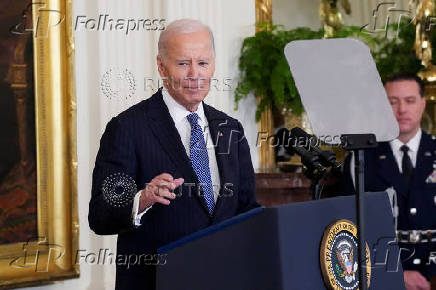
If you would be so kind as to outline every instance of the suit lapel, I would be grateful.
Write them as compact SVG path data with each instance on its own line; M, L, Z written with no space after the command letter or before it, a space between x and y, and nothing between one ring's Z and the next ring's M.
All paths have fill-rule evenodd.
M232 180L232 176L229 176L229 170L230 166L229 161L229 156L231 148L231 142L232 128L235 130L229 123L229 119L225 117L225 115L211 107L203 103L204 112L208 121L210 134L213 141L218 168L220 176L220 187L219 196L216 203L213 216L222 208L228 198L223 198L224 194L224 185Z
M151 97L150 104L146 116L153 133L163 148L179 170L186 182L194 181L198 184L198 180L187 155L179 134L171 117L168 109L164 101L160 90Z
M430 175L433 168L433 163L432 165L434 159L435 149L432 145L432 141L430 136L424 132L422 132L422 136L420 142L419 148L417 154L416 166L414 172L411 184L411 186L417 186L425 183L425 179Z
M380 170L378 171L381 176L388 184L392 184L395 188L400 189L405 189L406 185L400 173L399 168L392 151L391 147L388 142L381 142L377 148L376 153L377 163ZM407 194L406 190L401 190L400 193L404 195Z
M423 132L417 154L416 166L413 173L412 179L409 185L412 188L417 188L415 187L425 182L422 178L426 178L430 174L433 167L432 163L434 159L433 157L435 153L429 135ZM389 183L393 185L397 188L406 189L406 185L399 171L398 166L393 155L391 148L388 142L381 142L378 148L377 153L378 162L381 176ZM407 196L407 190L401 190L400 193Z

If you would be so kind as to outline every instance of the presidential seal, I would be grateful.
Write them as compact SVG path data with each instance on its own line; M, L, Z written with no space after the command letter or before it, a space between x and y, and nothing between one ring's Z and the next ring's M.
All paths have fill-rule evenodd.
M322 241L320 251L320 261L323 277L326 284L329 289L342 289L353 290L359 288L359 279L357 271L359 266L357 258L358 256L358 250L357 227L349 220L342 219L335 222L326 228ZM366 267L367 285L370 285L371 268L370 255L368 246L365 242L366 246Z

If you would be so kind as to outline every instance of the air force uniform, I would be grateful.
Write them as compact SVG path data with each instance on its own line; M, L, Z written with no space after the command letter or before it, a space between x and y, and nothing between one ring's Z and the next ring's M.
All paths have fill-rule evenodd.
M395 191L398 207L397 232L400 248L407 248L402 252L403 270L417 270L427 277L436 276L436 138L420 130L407 144L403 144L397 139L390 142L380 142L377 148L365 150L365 191L369 192L384 191L392 186ZM344 193L355 193L351 170L352 159L349 155L345 161L344 172L344 177L342 181L342 188ZM410 167L410 173L408 168L407 163Z

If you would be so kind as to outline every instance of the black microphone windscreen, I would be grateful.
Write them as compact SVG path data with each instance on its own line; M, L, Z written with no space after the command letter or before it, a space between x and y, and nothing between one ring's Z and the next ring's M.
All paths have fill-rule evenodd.
M298 127L295 127L290 131L292 136L299 137L311 137L311 135L306 132L302 129Z

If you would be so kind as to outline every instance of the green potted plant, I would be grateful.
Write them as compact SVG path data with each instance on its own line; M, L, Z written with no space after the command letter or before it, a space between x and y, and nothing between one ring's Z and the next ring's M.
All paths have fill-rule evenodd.
M304 27L284 31L283 26L266 23L259 24L262 29L253 36L244 39L241 49L241 53L239 61L240 78L235 93L236 110L240 100L246 97L251 93L260 98L256 113L256 121L259 121L261 114L267 106L271 105L273 109L280 111L287 110L298 116L302 114L303 110L302 104L283 51L286 44L295 40L321 39L324 35L324 29L314 30ZM345 26L335 32L334 38L353 37L363 38L368 43L375 43L373 37L366 32L362 32L359 27Z

